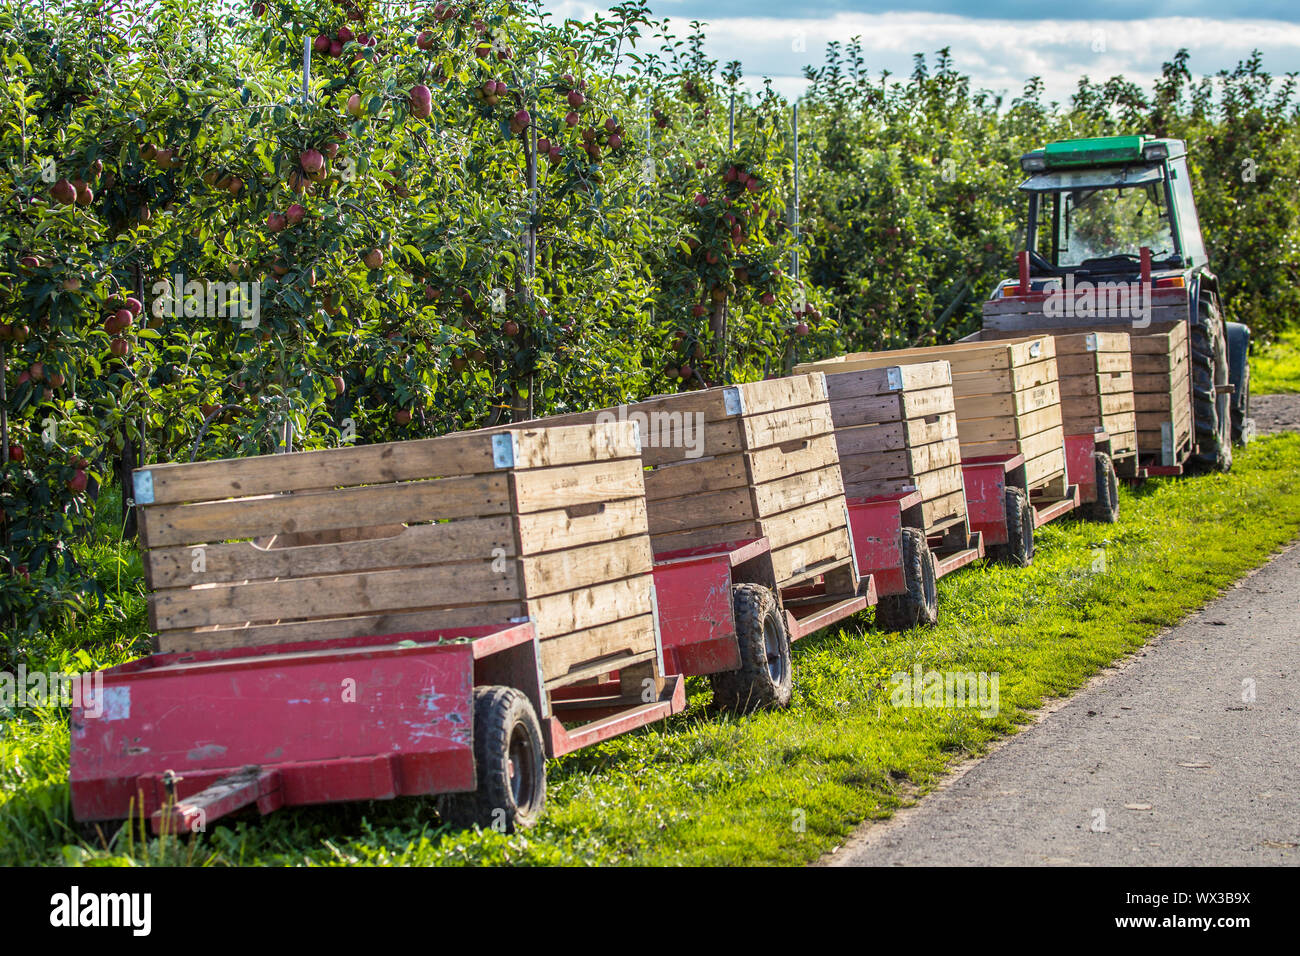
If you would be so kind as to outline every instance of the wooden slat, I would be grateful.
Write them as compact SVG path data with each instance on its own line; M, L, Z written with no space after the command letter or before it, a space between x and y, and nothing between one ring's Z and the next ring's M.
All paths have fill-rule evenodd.
M453 435L423 440L181 464L155 465L145 469L153 475L154 505L208 501L300 490L464 475L495 471L490 438L483 436Z
M500 555L511 558L516 552L511 518L499 516L406 527L393 536L330 544L266 550L248 542L212 545L197 549L186 545L148 549L144 557L150 587L156 589L283 577L306 577L352 571L398 568L476 560Z
M956 518L964 519L967 513L965 496L964 491L958 491L928 501L924 501L922 505L922 519L926 530L933 528L941 522L946 522Z
M584 669L589 662L612 658L619 655L636 656L635 648L645 648L648 643L653 645L653 617L649 614L639 614L584 630L542 640L539 644L542 671L546 682L559 681L576 669Z
M677 532L652 535L652 546L656 555L677 550L710 546L761 537L764 530L755 518L744 521L727 524L693 527Z
M1027 459L1044 454L1054 447L1062 444L1064 435L1062 428L1053 428L1033 436L1018 440L1004 440L974 443L963 443L962 450L964 459L994 455L1006 455L1023 454Z
M751 492L747 486L703 494L656 500L648 503L648 521L650 534L657 536L685 531L693 528L749 520L754 517Z
M525 603L528 615L533 621L540 641L651 612L651 575L640 575L621 580L529 599Z
M792 510L817 501L842 495L843 489L840 471L835 464L816 471L802 473L755 486L753 492L757 515L764 517Z
M773 550L772 554L773 570L778 586L782 587L813 574L823 573L834 562L851 558L852 553L847 530L842 526L830 532Z
M833 465L839 460L834 434L827 434L805 439L797 439L785 444L746 453L749 464L749 471L753 485Z
M349 614L409 610L414 603L430 606L453 605L468 600L474 603L509 600L518 596L518 580L513 562L506 562L504 572L490 556L484 561L410 568L195 587L159 590L150 597L151 627L156 630L271 622L285 619L344 616Z
M520 574L525 594L530 598L651 572L653 567L650 540L644 533L631 537L520 558Z
M962 398L970 396L1015 392L1037 387L1058 379L1055 358L1042 362L1036 362L1026 366L983 372L953 373L953 387L959 413L962 406Z
M829 405L824 402L815 404L754 415L745 415L742 422L747 450L756 450L796 440L829 433L834 430Z
M511 477L514 487L515 509L521 514L639 496L644 494L643 465L638 457L630 459L514 472Z
M1053 477L1062 473L1065 468L1065 457L1063 448L1058 447L1036 457L1025 461L1026 483L1030 489L1040 486Z
M960 446L958 440L950 439L907 449L841 458L840 464L845 483L894 478L905 478L928 471L959 464L961 459Z
M448 608L419 609L397 613L358 615L349 617L231 628L198 630L186 629L160 632L157 642L158 650L163 653L258 646L314 640L322 641L356 637L464 627L508 622L523 615L523 604L518 602L501 602Z
M645 498L636 498L605 502L598 506L578 509L560 509L520 515L517 519L519 554L529 555L579 546L644 533L647 527L647 514Z
M645 485L647 498L654 500L747 486L749 481L744 454L731 454L719 458L689 459L664 465L645 473Z
M1055 404L1021 415L992 418L970 419L958 419L959 438L963 444L1026 437L1060 424L1062 418L1061 405Z
M838 371L833 364L822 367L826 374L826 385L828 397L832 401L857 396L886 394L898 391L909 391L933 388L951 384L951 371L947 361L933 361L865 369L857 371ZM896 389L890 387L891 376L901 386ZM811 363L807 366L796 366L796 372L805 367L814 367L816 363Z
M843 500L835 497L763 519L761 530L773 548L779 548L799 541L810 536L823 533L827 530L844 526L847 519Z
M368 524L397 524L500 514L509 511L507 474L501 473L332 490L321 492L177 505L151 505L142 509L146 519L148 547L205 543L294 532L356 527L359 518Z

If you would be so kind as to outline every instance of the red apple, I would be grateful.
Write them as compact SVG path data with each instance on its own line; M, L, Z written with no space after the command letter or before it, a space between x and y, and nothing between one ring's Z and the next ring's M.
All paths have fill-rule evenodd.
M366 110L358 93L352 93L349 97L346 103L346 111L355 118L359 118L364 117Z
M77 196L77 190L70 181L65 179L57 181L50 189L50 198L61 205L70 205L76 202Z
M277 233L283 230L287 224L286 216L282 213L278 212L273 212L267 216L266 223L268 230L273 233Z
M25 451L21 445L11 444L8 450L8 454L9 460L16 462L22 462L25 457Z
M565 115L565 122L567 126L572 127L576 126L580 121L580 115L572 110Z
M32 364L28 369L31 381L39 382L44 379L45 369L43 363L38 361Z
M517 323L512 320L507 320L503 325L502 330L505 335L509 337L515 337L519 332L519 327Z
M399 425L405 425L409 423L411 419L411 411L404 409L399 409L394 415L394 421Z
M310 173L320 170L324 164L324 157L319 151L313 148L308 148L301 153L299 157L299 162L303 170Z
M285 213L285 218L289 224L298 224L306 217L307 211L305 207L297 202L288 207Z
M119 337L113 339L110 344L110 351L114 356L121 357L127 356L131 350L131 345L129 339Z
M341 375L334 375L331 380L335 390L336 396L342 396L345 392L345 388L346 388L344 380Z
M80 494L85 490L88 481L88 477L85 471L79 468L75 472L73 478L69 479L66 484L69 490L75 494Z
M363 260L364 264L369 268L373 270L381 268L384 262L384 255L381 249L375 248L364 254Z
M132 316L139 316L143 309L143 305L141 301L134 297L127 297L124 301L124 307L130 312Z
M795 334L799 336L805 336L809 334L809 326L804 322L798 322L794 329Z
M419 119L426 119L431 115L432 109L431 90L426 86L421 84L412 88L409 95L410 114Z
M567 95L567 102L574 110L581 108L585 102L585 98L584 94L577 90L571 90Z
M337 33L337 39L340 43L345 44L356 38L352 31L345 26L344 27L340 27Z
M328 53L331 45L331 40L327 35L321 34L316 37L313 42L313 49L318 53Z
M337 58L341 56L343 51L343 44L337 40L330 41L330 44L328 50L329 55Z

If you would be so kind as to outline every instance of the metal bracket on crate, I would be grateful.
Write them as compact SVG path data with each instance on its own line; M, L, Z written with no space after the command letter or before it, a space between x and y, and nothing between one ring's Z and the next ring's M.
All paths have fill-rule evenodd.
M155 499L154 484L152 472L148 470L135 470L132 475L133 489L133 499L137 505L143 505L152 504Z
M1041 352L1042 346L1041 340L1031 343L1029 350L1029 354L1031 358L1037 358Z
M1160 423L1161 433L1161 464L1166 467L1174 465L1173 430L1173 425L1171 421L1166 421Z
M1098 347L1097 337L1095 332L1091 332L1086 335L1085 342L1085 347L1086 351L1096 351Z
M656 587L652 579L650 587L652 618L655 641L657 675L663 678L665 669L663 653L661 630Z
M897 391L903 388L901 367L897 366L886 368L887 389L891 391Z
M516 458L517 437L514 431L492 436L493 465L498 469L510 468L514 466Z
M725 410L728 415L739 415L744 414L744 405L743 396L738 387L731 386L723 389L723 394L724 406Z

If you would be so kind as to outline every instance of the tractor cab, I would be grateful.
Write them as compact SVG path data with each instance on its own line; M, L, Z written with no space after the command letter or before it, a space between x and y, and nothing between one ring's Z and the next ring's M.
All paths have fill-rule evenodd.
M1036 288L1051 288L1069 274L1077 280L1109 281L1140 278L1144 256L1149 256L1150 279L1156 287L1190 287L1209 264L1193 199L1184 142L1173 139L1150 139L1139 135L1057 142L1024 154L1020 166L1029 176L1019 187L1030 198L1026 233L1030 278Z
M1225 469L1231 465L1231 440L1246 441L1254 425L1249 419L1249 328L1223 320L1218 277L1212 272L1193 196L1186 144L1178 139L1126 135L1054 142L1025 153L1019 162L1027 177L1018 188L1029 197L1024 249L1019 254L1019 276L1000 281L985 308L986 317L1000 299L1010 308L1018 303L1046 303L1030 327L1049 328L1061 322L1055 304L1065 303L1078 318L1071 324L1148 326L1153 315L1165 320L1186 321L1191 353L1197 460L1203 465ZM1088 308L1081 311L1074 306L1092 297Z

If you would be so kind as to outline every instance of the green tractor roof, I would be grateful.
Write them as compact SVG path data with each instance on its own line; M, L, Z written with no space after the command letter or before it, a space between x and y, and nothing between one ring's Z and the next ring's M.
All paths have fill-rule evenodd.
M1148 137L1141 134L1069 140L1054 142L1024 154L1021 159L1021 166L1027 172L1131 163L1159 161L1182 152L1182 141Z

